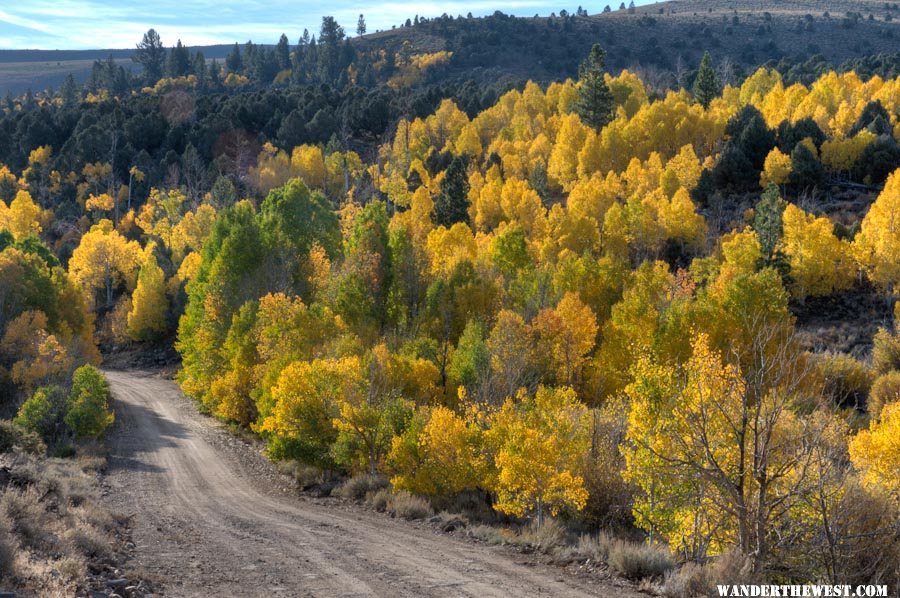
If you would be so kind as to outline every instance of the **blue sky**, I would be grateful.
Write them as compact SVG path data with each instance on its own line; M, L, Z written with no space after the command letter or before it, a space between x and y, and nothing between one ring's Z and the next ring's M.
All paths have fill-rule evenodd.
M351 0L3 0L0 4L0 49L99 49L133 47L149 27L159 31L165 45L173 45L178 38L189 45L241 42L251 39L259 43L274 43L283 31L294 43L305 27L315 34L322 15L329 14L336 17L349 33L354 32L358 15L365 14L369 31L388 28L416 15L436 17L445 12L454 15L471 12L476 15L488 14L496 10L521 16L544 15L566 9L573 12L580 1L590 13L599 12L608 2L615 9L620 1L602 0L590 2L574 0L572 5L566 5L569 0L552 3L547 0L397 0L366 2ZM653 0L638 0L636 4L648 4Z

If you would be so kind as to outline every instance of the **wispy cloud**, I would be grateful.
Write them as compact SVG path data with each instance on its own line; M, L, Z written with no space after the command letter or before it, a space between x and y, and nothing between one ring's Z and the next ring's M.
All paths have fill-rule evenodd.
M25 0L0 9L0 48L40 47L49 49L120 48L133 47L149 27L157 29L166 44L172 44L178 39L189 45L241 42L251 39L258 42L274 42L283 31L294 41L305 27L313 33L318 29L322 14L334 15L350 32L355 29L357 15L365 14L369 31L388 29L416 15L432 17L446 13L452 15L472 13L480 16L498 10L517 15L549 14L564 9L574 11L579 0L571 6L551 4L549 0L453 0L442 2L436 0L390 1L368 4L357 0L169 0ZM592 6L589 10L596 11L600 7Z

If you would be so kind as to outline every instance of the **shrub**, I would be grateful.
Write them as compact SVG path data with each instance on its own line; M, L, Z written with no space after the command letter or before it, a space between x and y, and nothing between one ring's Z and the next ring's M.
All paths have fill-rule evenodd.
M431 506L426 499L412 494L406 491L401 491L391 497L387 506L387 511L394 516L409 520L414 520L423 519L433 514Z
M33 487L23 492L13 491L6 491L0 498L0 516L6 515L12 523L12 528L18 536L21 542L26 546L40 550L46 548L43 543L46 538L45 525L46 514L40 504L40 495Z
M335 494L344 498L359 501L364 500L369 493L388 487L388 482L384 477L366 474L352 477L335 489Z
M65 421L78 438L100 438L114 419L114 415L109 411L109 390L107 381L101 372L91 365L84 365L75 371L65 417Z
M608 564L623 576L632 580L639 580L647 578L661 577L675 566L672 556L666 548L657 545L638 543L622 540L616 540L609 548Z
M89 526L80 526L68 530L65 535L66 541L79 553L86 557L104 559L108 558L112 553L109 545L104 537L96 530Z
M894 334L888 330L880 327L873 338L872 361L873 368L878 375L884 374L894 370L900 370L900 335Z
M9 452L16 448L32 454L41 454L46 451L46 447L38 435L22 428L11 421L7 420L0 420L0 453Z
M15 574L15 568L14 563L17 550L16 542L15 538L11 532L12 525L9 519L0 513L0 580L11 577Z
M14 422L21 427L42 437L45 442L50 442L56 438L61 431L66 399L63 389L57 385L39 387L30 398L26 400L20 408Z
M824 394L831 400L833 404L842 407L859 407L863 404L872 384L872 372L861 362L848 355L838 354L829 354L821 357L817 365L823 381Z
M478 525L471 527L468 531L469 535L488 544L499 545L507 543L510 538L506 530L494 526L486 525Z
M323 472L318 468L314 466L305 464L295 460L285 460L278 462L276 466L279 472L294 479L299 489L304 490L323 483Z
M374 492L369 493L366 498L366 503L368 504L377 511L381 512L385 512L387 509L392 497L392 492L387 488L382 488Z
M883 407L892 402L900 400L900 371L892 371L879 376L873 383L869 394L867 408L871 417L875 419L879 418Z
M564 528L556 520L550 519L546 519L542 525L538 525L536 521L533 522L519 534L518 543L525 544L539 552L548 553L563 545L566 539L566 533Z

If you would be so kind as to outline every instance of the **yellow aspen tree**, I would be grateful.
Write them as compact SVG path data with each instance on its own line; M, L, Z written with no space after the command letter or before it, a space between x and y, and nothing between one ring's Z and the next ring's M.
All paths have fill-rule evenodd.
M896 171L888 177L883 190L870 208L862 222L860 231L853 241L853 249L857 260L873 282L889 293L893 291L900 280L900 171Z
M767 188L769 184L780 186L786 183L792 171L792 164L790 156L783 153L777 147L772 149L766 157L763 170L760 176L760 184L763 189Z
M533 397L520 392L515 400L509 399L491 418L486 440L493 453L495 473L487 482L497 494L496 510L516 516L535 515L538 525L542 525L547 513L555 515L564 510L579 511L585 507L588 496L580 470L584 455L590 448L590 414L571 388L552 388L540 386Z
M134 340L141 341L156 339L167 331L167 322L168 300L166 293L165 274L159 266L155 254L155 245L151 242L144 250L144 256L137 278L136 286L132 296L132 306L127 318L128 335Z
M719 353L711 349L705 333L694 337L692 357L681 368L642 357L635 367L634 380L625 391L632 403L628 419L625 478L642 489L635 502L634 513L639 525L652 533L658 533L686 554L698 558L736 548L751 560L755 571L761 571L782 538L772 532L784 523L785 513L803 494L806 481L810 429L791 408L801 385L796 365L787 354L757 355L771 380L761 387L752 372L747 379L738 366L725 362ZM773 332L763 327L758 330L758 342L767 339Z
M587 135L587 130L577 115L573 113L562 116L562 122L547 165L547 172L550 178L567 192L578 178L578 155L584 145Z
M102 293L104 305L110 308L113 304L113 295L117 286L122 285L129 289L133 288L137 272L140 266L140 245L136 242L127 240L114 229L111 220L105 219L92 227L82 238L78 246L73 252L69 265L69 272L73 279L83 290L88 298L95 302L98 293Z
M577 293L569 292L563 297L555 308L542 310L533 321L532 329L538 340L538 355L550 360L551 368L559 384L571 386L579 381L582 368L588 355L595 345L598 328L596 317L589 307L582 302Z
M855 468L860 472L864 486L873 491L886 493L896 504L900 505L900 431L900 402L893 402L883 407L880 418L871 422L869 429L860 431L850 442L849 448L850 456Z
M406 431L392 439L388 462L395 473L390 482L394 488L425 496L451 496L467 490L474 490L484 483L487 465L483 448L483 430L443 405L432 408L423 408L418 411Z
M826 216L818 217L806 213L794 204L788 204L783 213L783 235L781 245L782 250L789 260L792 281L791 291L794 296L801 299L807 296L825 296L850 287L853 283L854 269L849 257L850 251L848 244L838 239L833 233L833 223Z

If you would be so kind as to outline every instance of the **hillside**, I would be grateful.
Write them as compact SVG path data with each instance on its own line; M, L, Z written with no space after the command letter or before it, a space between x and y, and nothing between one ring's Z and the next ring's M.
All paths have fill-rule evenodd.
M670 87L680 75L695 68L703 52L709 50L721 64L724 78L736 78L758 66L771 61L801 62L816 54L833 67L860 57L896 52L900 31L900 5L870 0L849 0L764 2L751 0L674 0L636 8L579 16L573 14L518 18L497 13L485 18L435 18L350 40L358 51L385 49L391 52L400 51L406 43L411 54L448 50L454 53L444 75L489 80L503 75L545 82L575 76L580 61L593 43L600 41L608 51L610 68L615 71L625 68L641 70L654 87ZM69 72L84 82L90 73L91 62L111 56L129 69L135 66L128 60L131 50L49 51L0 51L0 95L59 86ZM223 59L231 47L220 45L191 48L202 52L207 59ZM285 31L292 44L300 32ZM256 40L270 44L276 40Z
M745 71L769 61L785 59L800 61L816 53L835 66L860 56L896 52L900 23L900 7L885 9L885 3L873 1L790 2L675 0L626 10L618 10L587 16L515 18L496 15L481 19L436 20L366 36L363 43L393 48L408 42L418 51L448 50L454 52L452 67L461 70L490 69L542 81L577 75L577 65L593 43L599 41L607 51L612 70L639 67L676 74L695 67L705 50Z

